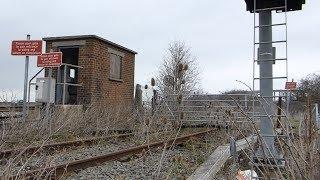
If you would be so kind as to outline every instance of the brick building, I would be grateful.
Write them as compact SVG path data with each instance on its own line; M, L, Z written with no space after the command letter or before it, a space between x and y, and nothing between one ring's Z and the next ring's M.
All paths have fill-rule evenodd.
M102 38L95 35L82 35L78 36L72 36L52 37L42 38L46 43L46 52L55 51L61 51L63 54L63 64L61 67L53 69L52 77L56 79L56 84L55 103L59 104L86 105L91 104L112 105L121 104L131 105L133 101L134 87L134 76L135 58L136 52L127 48ZM48 76L48 71L46 68L45 76Z

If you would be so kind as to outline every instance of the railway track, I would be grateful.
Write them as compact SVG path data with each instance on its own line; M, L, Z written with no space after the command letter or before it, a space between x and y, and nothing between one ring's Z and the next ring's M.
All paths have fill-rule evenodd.
M133 133L126 133L128 134L123 134L107 136L98 137L94 138L82 139L83 140L69 141L56 143L48 144L40 146L33 146L25 148L13 149L6 150L2 151L0 151L0 156L1 158L5 158L9 157L18 153L21 155L23 155L35 153L40 152L43 150L47 150L52 151L61 149L69 147L72 147L85 145L89 145L101 140L116 138L125 138L133 135Z
M181 144L186 141L192 138L202 136L215 130L210 128L210 130L206 130L174 138L164 141L160 141L133 147L106 154L89 158L78 160L73 161L65 163L59 165L36 169L28 171L22 174L9 177L6 179L19 179L23 178L28 179L38 179L36 178L45 179L55 179L60 177L69 172L99 165L102 163L112 160L115 160L126 156L140 153L147 150L161 147L165 147L167 148L173 145Z
M72 141L67 141L54 143L41 145L37 146L33 146L21 148L2 150L0 152L0 158L7 158L11 156L19 154L20 156L22 155L26 155L35 153L39 153L43 151L54 151L71 147L76 147L85 145L89 145L93 144L102 140L115 139L120 139L129 137L134 135L135 134L131 132L129 133L122 133L114 135L97 137L78 140ZM163 132L159 132L157 133L161 133ZM153 132L149 133L152 134L152 133Z

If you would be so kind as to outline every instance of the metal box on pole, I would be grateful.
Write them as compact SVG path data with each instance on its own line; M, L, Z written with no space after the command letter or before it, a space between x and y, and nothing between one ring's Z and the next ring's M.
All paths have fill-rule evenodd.
M49 85L49 78L47 77L43 77L45 78L37 78L36 81L36 95L35 100L36 102L47 103L54 103L55 99L55 85L56 87L55 79L53 78L51 78L51 86L50 88ZM49 100L48 93L49 87L50 89L50 102Z

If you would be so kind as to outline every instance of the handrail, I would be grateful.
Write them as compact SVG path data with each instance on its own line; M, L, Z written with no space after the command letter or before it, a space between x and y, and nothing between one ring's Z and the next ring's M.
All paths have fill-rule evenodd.
M34 83L32 83L32 80L38 76L44 69L43 67L42 69L35 74L29 81L28 96L28 101L27 101L29 104L30 100L30 89L31 85L34 85Z
M84 68L81 66L71 64L63 63L62 63L61 66L68 66L78 68Z
M31 85L36 85L36 83L32 83L32 81L46 68L43 68L35 74L29 81L28 96L27 102L29 103L30 101L30 93ZM80 84L76 84L64 82L60 83L56 83L57 85L61 85L65 87L63 88L65 90L66 90L65 88L67 86L75 86L79 87L84 85ZM65 63L62 63L61 66L69 67L80 68L84 68L81 66Z
M78 84L74 83L55 83L58 85L64 85L64 84L68 86L83 86L83 84L82 83Z

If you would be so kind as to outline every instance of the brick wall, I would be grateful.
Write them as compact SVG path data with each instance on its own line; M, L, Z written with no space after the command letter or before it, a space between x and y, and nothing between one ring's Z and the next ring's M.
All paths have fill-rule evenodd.
M78 96L77 98L78 104L82 104L86 105L96 103L103 105L114 105L123 104L131 106L133 102L134 86L134 74L135 58L135 54L126 50L105 42L99 39L93 38L86 39L82 39L86 41L85 45L81 45L79 48L79 58L78 65L83 67L83 69L79 69L78 76L78 83L82 83L84 85L78 88L77 92ZM124 56L122 60L122 81L115 81L109 79L110 65L110 57L108 52L108 48L111 48L117 51L124 53ZM55 51L59 50L55 47L52 48L52 41L47 41L46 46L46 51L49 52L51 48ZM53 77L56 78L57 67L53 71ZM45 75L47 77L47 69Z

